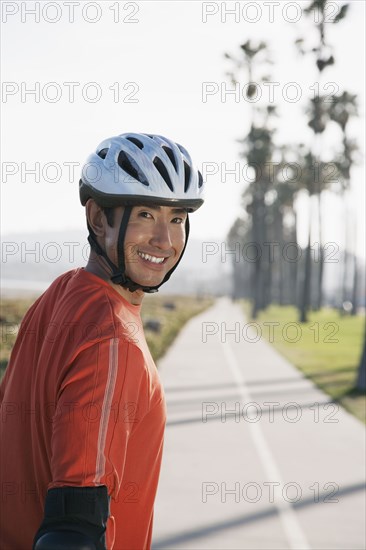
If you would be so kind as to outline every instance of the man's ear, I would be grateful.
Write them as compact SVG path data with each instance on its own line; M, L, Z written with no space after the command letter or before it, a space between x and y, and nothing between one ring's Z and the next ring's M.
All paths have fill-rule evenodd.
M103 237L105 233L105 229L106 219L104 214L101 208L93 199L89 199L85 205L86 213L87 220L89 224L94 232L96 236Z

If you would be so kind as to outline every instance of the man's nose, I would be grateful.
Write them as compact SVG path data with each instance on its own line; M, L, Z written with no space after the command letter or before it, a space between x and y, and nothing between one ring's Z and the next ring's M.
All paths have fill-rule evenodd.
M152 245L164 249L168 249L172 247L172 242L169 225L166 221L161 220L154 224L153 232L150 241Z

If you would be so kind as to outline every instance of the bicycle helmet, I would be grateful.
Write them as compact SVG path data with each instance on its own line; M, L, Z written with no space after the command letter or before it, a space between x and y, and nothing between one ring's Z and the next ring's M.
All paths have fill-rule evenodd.
M118 245L118 266L114 265L97 241L95 235L88 222L89 235L88 239L91 247L106 260L113 272L111 281L128 289L132 292L140 288L146 292L157 292L159 287L169 279L182 257L187 244L189 232L189 219L187 214L186 225L186 238L183 250L177 262L159 285L152 287L143 286L131 280L125 273L124 242L129 217L133 206L143 204L153 204L165 206L177 206L185 208L189 212L195 212L203 203L203 181L201 173L194 167L190 155L184 147L160 135L133 133L126 133L104 140L88 158L83 167L79 185L80 199L83 207L91 197L101 207L125 206L119 232Z

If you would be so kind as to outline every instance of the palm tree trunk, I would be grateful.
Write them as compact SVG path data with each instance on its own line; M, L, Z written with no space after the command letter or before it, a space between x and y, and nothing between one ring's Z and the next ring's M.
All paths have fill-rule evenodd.
M358 265L356 253L355 252L353 257L354 263L353 281L352 292L352 304L351 315L353 316L357 315L358 303Z
M357 375L356 384L356 389L360 391L365 391L366 389L366 322L365 325L365 332L364 336L363 349Z
M297 303L296 295L297 291L297 281L299 269L299 259L290 266L292 268L291 270L290 289L291 287L290 300L290 304L296 305ZM293 208L294 217L294 221L293 232L292 242L298 244L297 237L297 213L295 208Z
M348 283L349 261L350 257L349 250L351 249L350 245L349 214L350 214L349 207L349 195L348 191L345 191L344 196L344 203L345 213L344 217L345 229L345 240L343 258L343 266L342 289L342 298L340 306L340 312L343 316L345 312L343 306L344 302L348 301Z
M319 236L319 247L318 270L318 281L316 310L320 310L322 306L323 299L322 292L323 272L324 262L324 258L322 242L322 224L321 201L321 189L318 195L318 222L319 226L318 230Z
M354 232L354 236L353 243L354 241L353 256L353 275L352 296L352 304L351 315L357 315L358 303L358 272L357 249L357 243L356 245L357 237L357 218L355 213L353 226Z
M257 257L257 261L253 262L252 277L251 276L252 285L251 283L253 301L252 302L252 319L256 319L259 307L258 289L259 285L259 271L260 267L259 262ZM252 221L253 237L253 241L258 247L259 243L259 219L258 221L259 213L259 208L258 201L255 196L253 200Z
M309 200L309 209L308 232L308 244L306 249L305 258L304 276L303 277L302 292L300 298L300 315L299 322L303 323L307 321L307 314L309 306L310 299L311 279L312 270L311 257L311 235L312 207L312 198L310 195Z

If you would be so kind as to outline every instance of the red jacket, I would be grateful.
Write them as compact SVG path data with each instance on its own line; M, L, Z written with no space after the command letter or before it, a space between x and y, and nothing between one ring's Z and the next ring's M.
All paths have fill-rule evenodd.
M156 367L147 346L140 316L141 305L131 305L105 281L79 267L58 277L49 288L33 305L24 317L0 390L1 421L1 471L0 476L2 491L0 549L7 550L31 548L33 538L43 518L44 499L48 489L63 486L93 486L106 485L111 499L111 514L107 524L107 548L117 550L143 550L151 548L153 509L161 464L166 413L164 395Z

